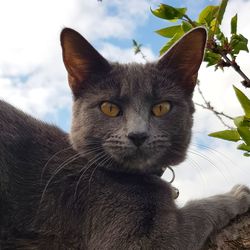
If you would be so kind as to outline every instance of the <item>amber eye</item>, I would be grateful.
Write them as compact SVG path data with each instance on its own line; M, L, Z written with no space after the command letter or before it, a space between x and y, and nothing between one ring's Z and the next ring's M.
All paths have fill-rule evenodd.
M120 113L120 109L116 104L109 102L103 102L100 107L101 111L106 115L111 117L115 117L119 115Z
M160 117L164 115L170 111L170 107L171 107L169 102L165 101L165 102L160 103L153 106L152 111L153 115L157 117Z

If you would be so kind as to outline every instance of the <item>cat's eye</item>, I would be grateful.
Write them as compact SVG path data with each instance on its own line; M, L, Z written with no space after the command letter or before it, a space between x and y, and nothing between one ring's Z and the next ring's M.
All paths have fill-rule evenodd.
M105 101L107 102L103 102L100 107L101 111L106 115L111 117L115 117L119 115L120 115L121 111L119 107L115 104L110 102Z
M171 106L169 102L165 101L166 102L159 103L153 106L152 108L152 112L154 116L159 117L160 117L166 114L170 111Z

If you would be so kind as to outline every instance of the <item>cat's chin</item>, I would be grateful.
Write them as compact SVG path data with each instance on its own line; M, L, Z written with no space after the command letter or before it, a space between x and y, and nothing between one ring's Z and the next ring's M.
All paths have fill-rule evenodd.
M128 166L117 163L117 165L113 164L113 166L109 166L107 169L105 166L101 169L107 170L106 171L118 173L132 174L153 175L161 177L163 174L164 173L163 168L147 169L144 168L144 169Z
M112 165L107 168L107 170L111 171L128 173L143 174L154 175L161 176L164 172L164 168L160 165L162 164L156 165L155 162L151 160L153 159L148 159L144 157L137 157L133 156L129 157L130 156L121 158L114 159L113 157L114 162Z

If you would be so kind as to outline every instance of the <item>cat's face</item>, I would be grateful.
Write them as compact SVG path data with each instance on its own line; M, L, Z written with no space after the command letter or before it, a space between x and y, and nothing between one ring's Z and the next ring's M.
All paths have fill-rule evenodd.
M62 44L65 65L69 73L69 81L74 95L73 118L71 133L70 137L74 148L89 159L90 164L115 170L132 172L137 171L154 174L161 174L163 167L180 163L185 157L187 147L191 138L192 116L194 110L191 98L196 79L197 72L202 59L206 36L204 29L198 29L187 35L186 41L179 42L170 52L155 63L139 64L129 64L125 65L108 63L86 40L73 30L65 29L62 33ZM181 52L185 58L179 63ZM186 51L188 48L193 51Z

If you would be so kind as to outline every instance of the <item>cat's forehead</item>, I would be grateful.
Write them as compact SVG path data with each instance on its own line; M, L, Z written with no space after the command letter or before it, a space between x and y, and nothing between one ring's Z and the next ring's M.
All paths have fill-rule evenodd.
M87 95L89 95L89 99L95 100L104 99L118 99L125 102L145 102L145 100L152 100L157 101L157 99L161 100L172 96L179 98L181 97L181 92L179 87L172 81L158 71L153 63L143 64L112 64L112 70L106 75L100 76L102 77L97 76L91 80L90 87L91 88L87 88Z
M120 64L114 66L111 75L112 80L114 88L119 94L122 97L133 97L138 99L153 98L168 96L173 95L177 95L181 96L181 90L179 85L177 84L166 75L163 75L156 67L154 63L140 64L133 63L135 64L118 65Z
M145 68L145 65L135 64L130 64L126 65L122 65L119 69L114 69L114 77L117 78L119 90L120 90L120 95L123 96L131 96L129 97L135 96L139 97L140 96L152 96L153 94L153 82L150 74L149 73L147 68Z

